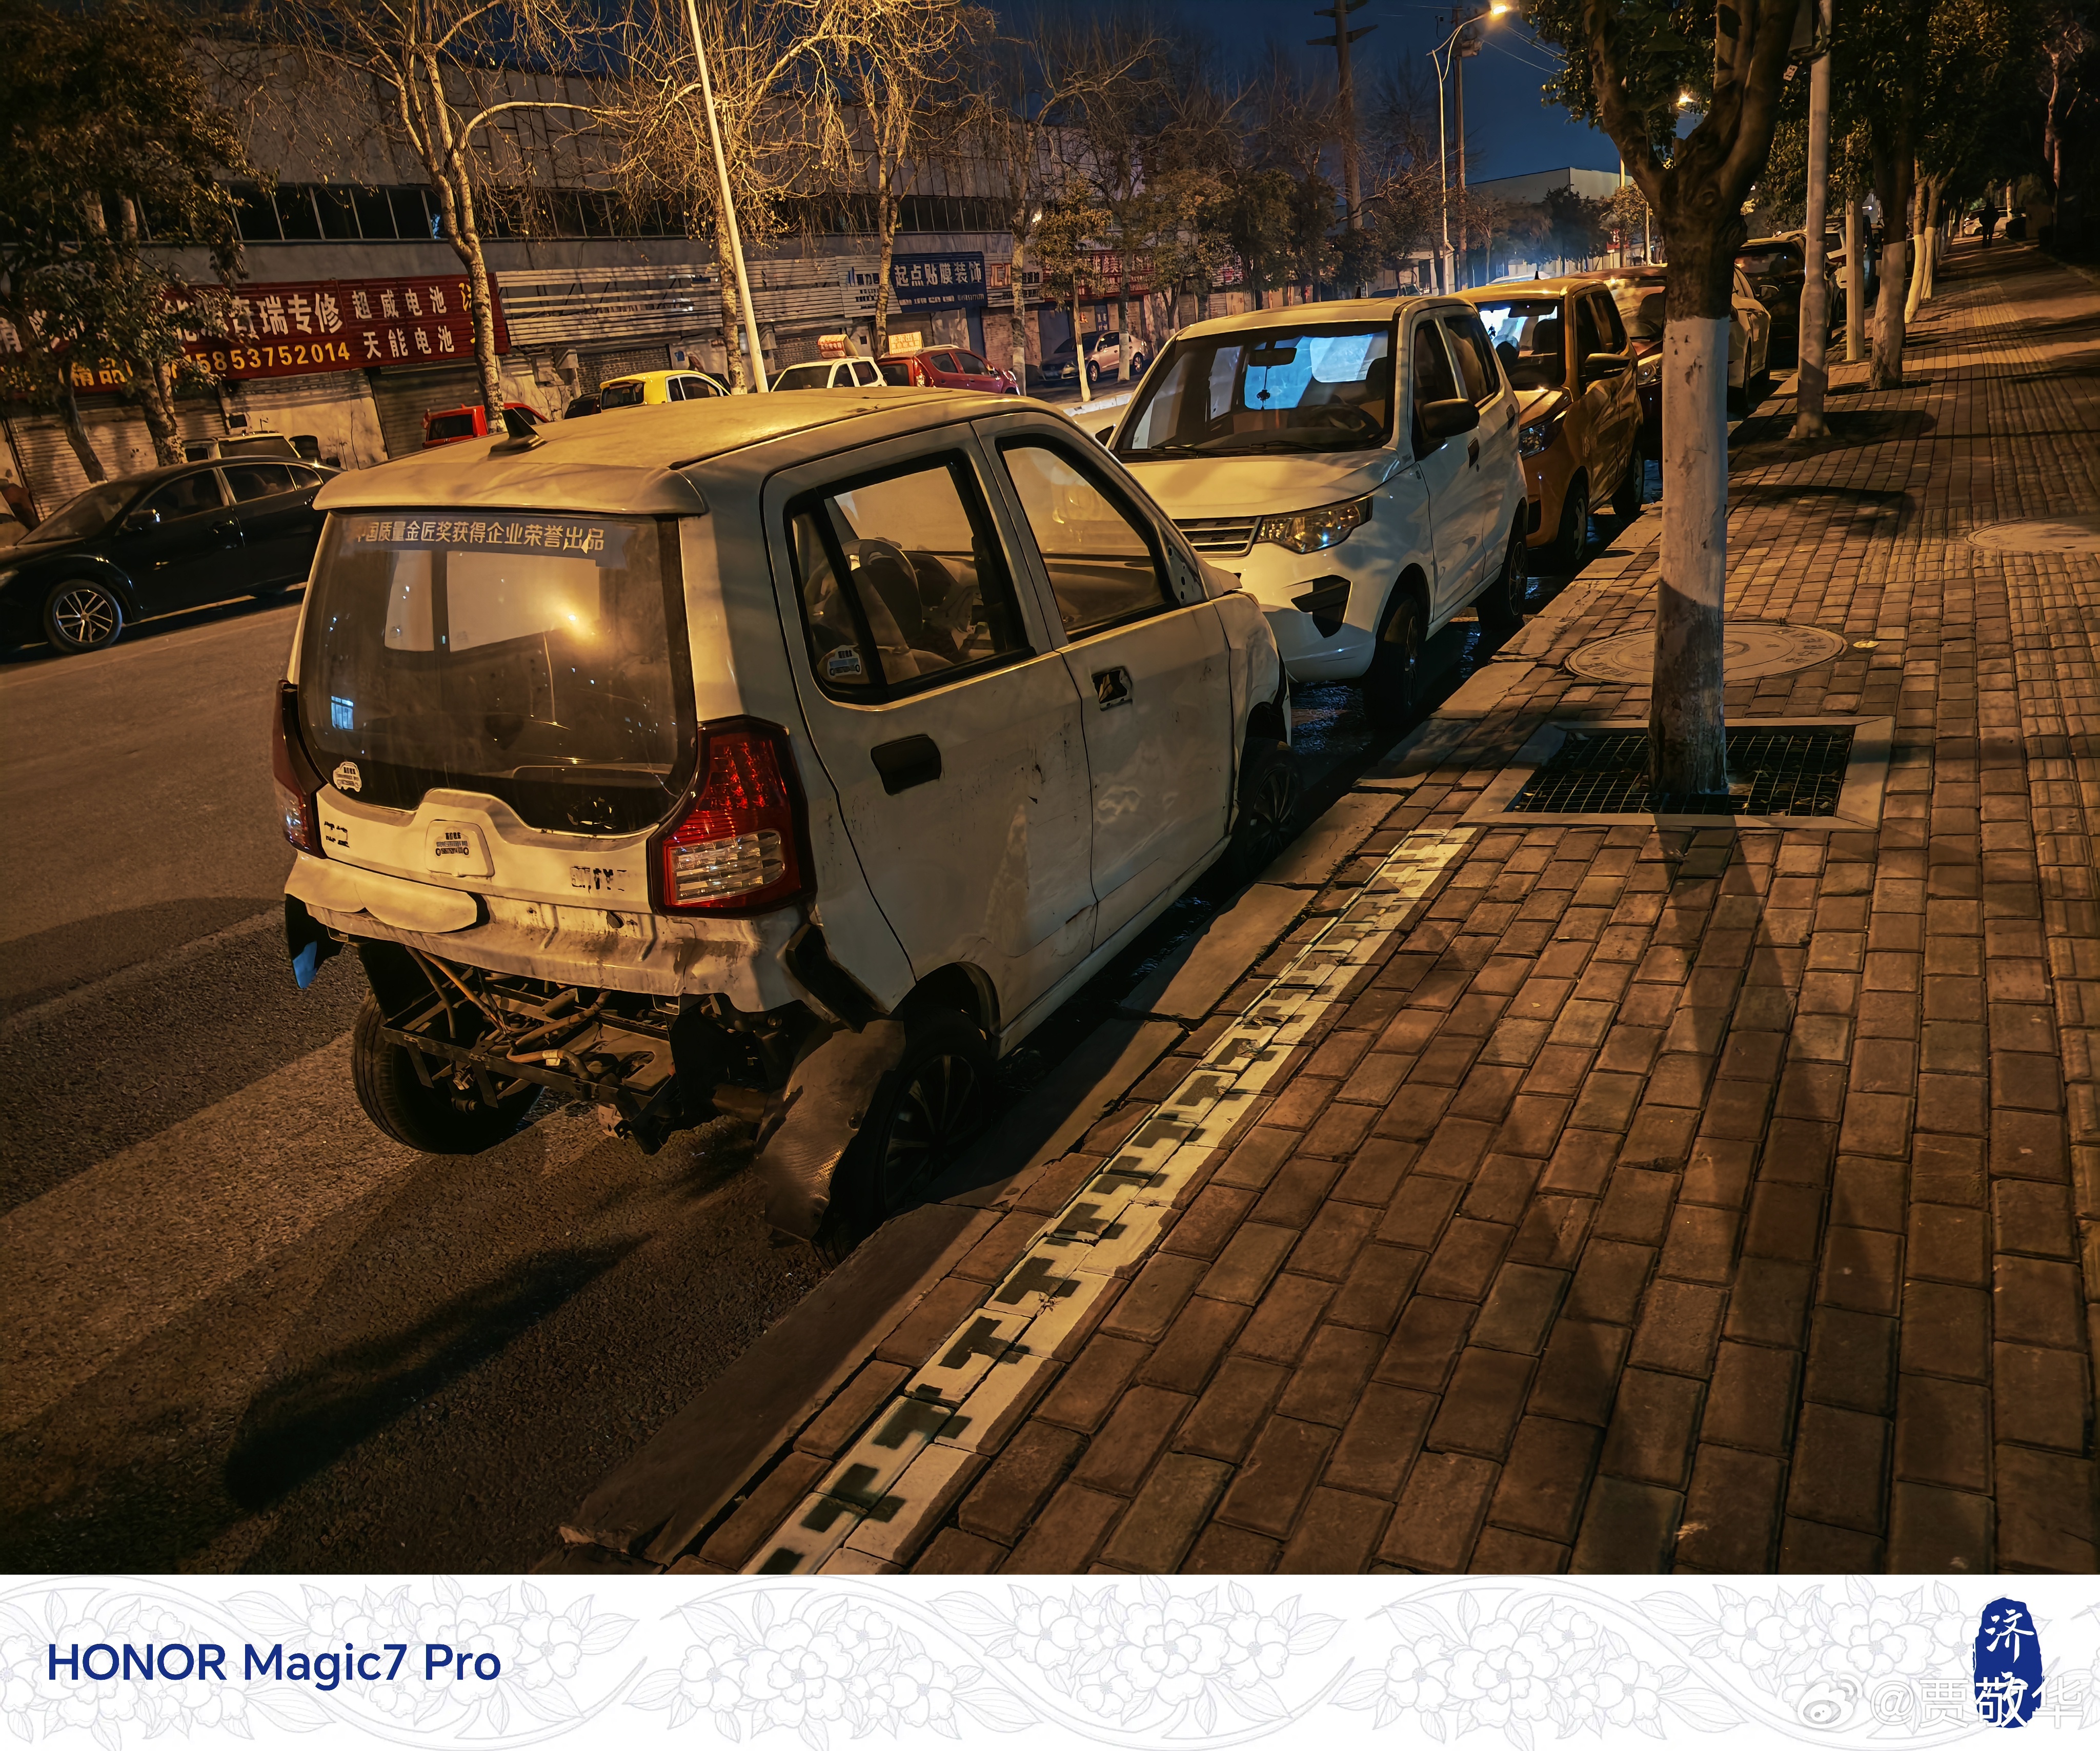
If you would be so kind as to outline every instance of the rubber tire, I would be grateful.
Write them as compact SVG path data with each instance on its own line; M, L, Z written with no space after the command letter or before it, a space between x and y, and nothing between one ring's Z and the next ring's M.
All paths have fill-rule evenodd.
M1521 521L1512 526L1501 572L1475 602L1476 611L1483 626L1497 633L1513 633L1521 627L1524 620L1524 603L1529 585L1526 539Z
M1365 716L1374 726L1384 731L1404 727L1417 713L1420 702L1420 658L1425 629L1423 611L1414 593L1403 588L1396 590L1362 683Z
M55 651L65 655L79 654L108 648L121 637L125 623L123 603L108 586L91 579L73 579L55 584L47 594L41 618L46 635ZM98 599L107 616L108 629L104 635L82 640L68 634L60 625L57 611L61 599L74 594L88 594Z
M428 1154L469 1155L492 1148L517 1132L539 1091L532 1087L494 1107L450 1099L420 1082L407 1050L382 1038L384 1015L376 998L367 995L352 1030L352 1081L360 1105L377 1128L404 1145Z
M1640 515L1644 501L1644 459L1638 445L1630 455L1611 501L1613 514L1623 522L1630 522Z
M911 1206L982 1126L995 1065L990 1044L975 1021L956 1008L929 1007L902 1016L908 1037L903 1057L882 1083L861 1129L834 1176L831 1216L820 1238L819 1250L834 1259L890 1217ZM899 1179L892 1148L924 1125L934 1103L946 1109L931 1150L916 1170Z
M1297 814L1302 799L1302 782L1295 752L1284 742L1249 735L1238 789L1239 806L1224 861L1228 877L1235 886L1253 880L1273 862L1295 835Z
M1549 549L1548 565L1556 575L1570 576L1578 571L1588 553L1590 505L1586 477L1577 476L1564 499L1560 528Z

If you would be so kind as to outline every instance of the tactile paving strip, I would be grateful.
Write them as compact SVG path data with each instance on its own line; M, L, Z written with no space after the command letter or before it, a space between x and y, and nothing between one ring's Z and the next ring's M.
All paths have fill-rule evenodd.
M969 1455L997 1449L1030 1405L1042 1371L1061 1364L1060 1346L1079 1332L1118 1275L1145 1258L1163 1230L1176 1197L1383 942L1403 927L1474 836L1470 827L1412 833L1395 849L1353 900L1303 946L1179 1085L1146 1116L1120 1149L1052 1217L985 1301L956 1326L747 1565L747 1573L814 1572L852 1540L854 1555L883 1560L900 1547L903 1533L946 1500Z

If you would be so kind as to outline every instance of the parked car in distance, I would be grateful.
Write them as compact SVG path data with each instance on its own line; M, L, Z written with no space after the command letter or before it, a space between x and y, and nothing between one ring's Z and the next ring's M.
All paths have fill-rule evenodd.
M102 649L115 642L130 620L242 595L271 596L305 579L320 536L323 518L312 508L315 494L335 471L265 457L168 466L90 487L7 549L0 569L0 624L10 644L44 637L62 655Z
M1120 412L1107 442L1203 555L1232 569L1268 614L1288 672L1297 680L1361 679L1367 712L1382 728L1405 723L1419 707L1419 653L1425 641L1470 603L1493 625L1519 624L1526 585L1527 492L1517 450L1518 405L1476 311L1455 298L1347 300L1230 316L1183 328Z
M353 944L371 990L353 1034L354 1086L376 1126L419 1150L470 1153L506 1136L544 1089L598 1105L643 1147L720 1114L766 1116L761 1169L774 1225L805 1237L859 1232L911 1199L971 1130L997 1057L1011 1051L1217 860L1258 869L1280 848L1296 797L1282 669L1261 608L1196 552L1122 468L1054 410L983 395L917 390L804 404L765 395L648 419L549 426L529 453L431 452L340 478L323 496L329 523L276 721L277 802L297 859L287 884L289 944L302 984L338 946Z
M816 389L886 386L887 381L873 359L862 358L814 360L788 366L773 375L769 386L775 392Z
M1518 443L1530 500L1528 542L1537 569L1562 575L1578 570L1587 554L1592 507L1608 500L1613 514L1624 519L1639 515L1643 499L1642 413L1629 339L1616 306L1604 289L1584 280L1565 278L1509 282L1458 293L1478 312L1518 400Z
M600 412L629 407L662 404L725 397L730 394L727 386L711 375L689 368L630 373L602 382L597 393Z
M973 390L982 393L1019 395L1020 390L1011 373L999 368L965 348L939 346L910 352L889 354L878 363L885 382L897 387L927 387Z
M1609 293L1627 331L1643 414L1643 441L1648 455L1661 454L1661 373L1667 265L1657 264L1591 271L1572 276L1603 285ZM1740 269L1732 269L1727 401L1733 412L1745 412L1768 382L1771 318Z
M426 450L491 435L485 408L479 404L445 410L435 410L425 412L423 448ZM513 437L527 436L538 427L541 417L527 404L514 402L504 404L504 422L507 435Z
M212 439L186 440L183 446L184 460L189 462L238 457L276 457L287 461L320 461L319 439L312 435L290 437L276 434L244 434Z
M579 395L572 399L565 408L562 417L566 420L596 414L602 411L599 395L595 390Z
M1771 317L1771 345L1782 363L1798 363L1800 336L1801 307L1807 281L1805 237L1798 233L1788 236L1751 239L1736 253L1735 264ZM1826 267L1826 321L1842 321L1842 299Z
M1047 353L1040 367L1030 367L1031 375L1039 375L1042 382L1050 386L1077 384L1079 348L1069 336ZM1113 333L1096 336L1088 347L1087 357L1090 385L1098 390L1105 382L1118 382L1119 337ZM1129 380L1135 383L1150 361L1150 351L1133 336Z

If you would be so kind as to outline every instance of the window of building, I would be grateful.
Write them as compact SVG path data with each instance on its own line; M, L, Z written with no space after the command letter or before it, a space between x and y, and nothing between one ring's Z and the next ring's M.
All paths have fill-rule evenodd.
M320 214L322 236L332 240L356 240L361 233L355 203L351 192L346 188L324 185L313 189L314 200Z
M361 236L368 239L392 239L396 236L392 210L386 192L382 189L360 187L351 192Z

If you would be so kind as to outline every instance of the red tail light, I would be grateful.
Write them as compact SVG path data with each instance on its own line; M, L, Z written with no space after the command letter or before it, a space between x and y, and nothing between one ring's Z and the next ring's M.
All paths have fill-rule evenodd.
M273 779L282 827L287 840L295 848L316 856L323 855L316 808L317 793L325 782L312 765L301 739L297 687L292 681L280 681L271 726Z
M735 719L704 727L697 785L679 821L654 842L651 871L659 906L666 911L744 916L776 909L804 895L809 888L805 814L785 730L753 719Z

